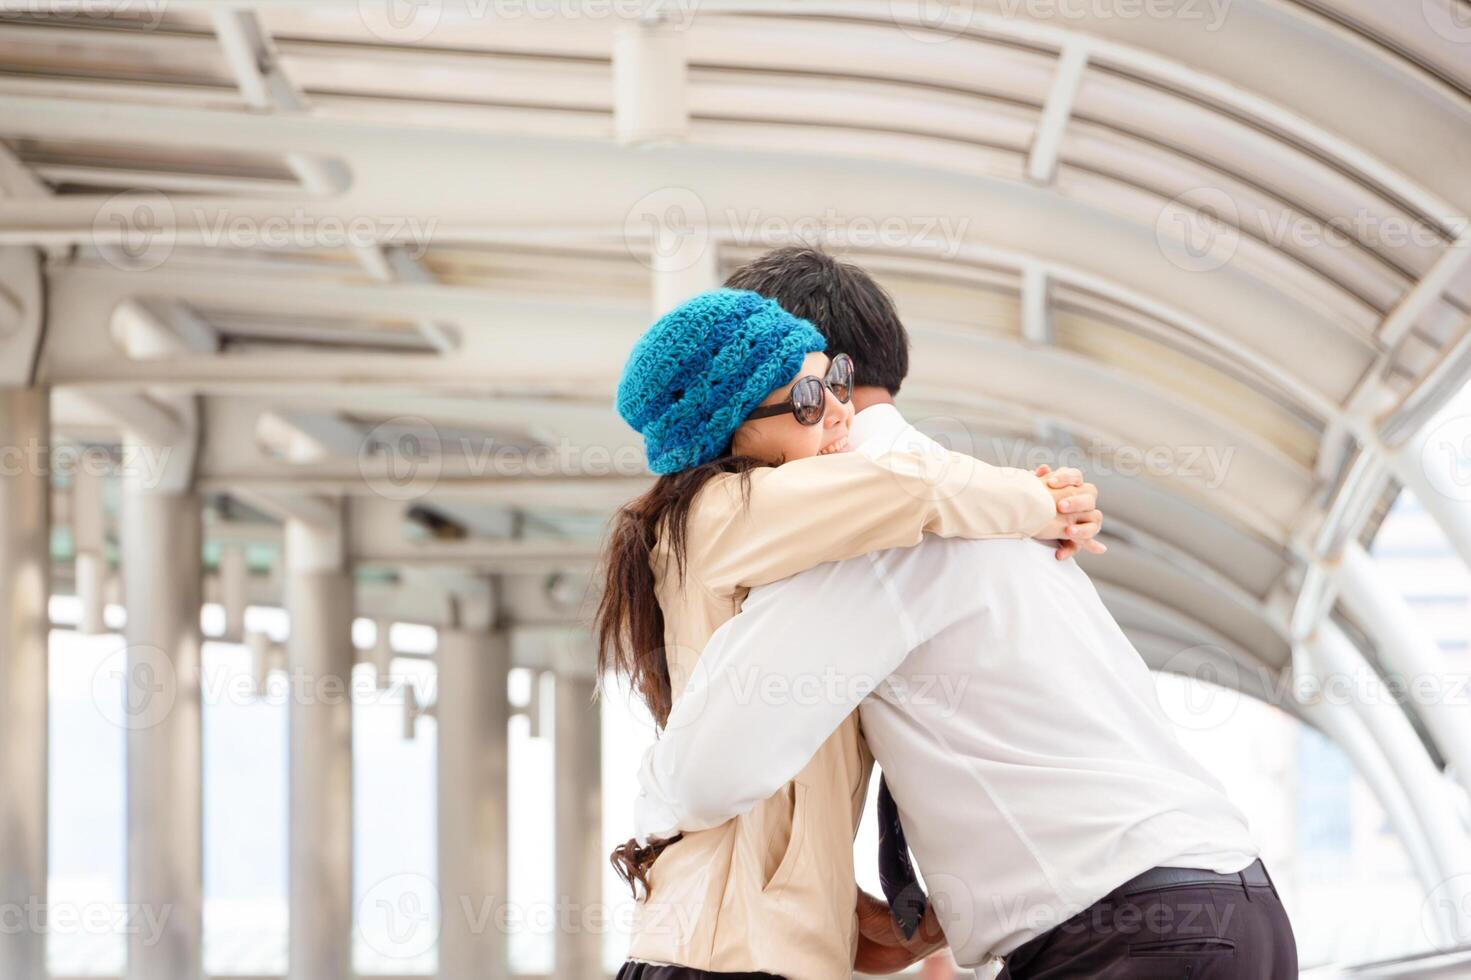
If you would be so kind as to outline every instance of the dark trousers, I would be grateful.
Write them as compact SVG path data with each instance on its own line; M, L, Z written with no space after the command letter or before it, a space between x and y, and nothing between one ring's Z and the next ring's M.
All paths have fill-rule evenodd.
M616 980L781 980L781 978L765 973L715 973L679 966L646 964L629 961L625 963L616 976Z
M1082 978L1157 980L1298 980L1297 950L1290 921L1264 868L1258 868L1251 884L1244 873L1236 876L1201 873L1202 882L1150 884L1150 872L1115 890L1090 908L1018 948L1006 958L1006 967L997 980L1078 980Z

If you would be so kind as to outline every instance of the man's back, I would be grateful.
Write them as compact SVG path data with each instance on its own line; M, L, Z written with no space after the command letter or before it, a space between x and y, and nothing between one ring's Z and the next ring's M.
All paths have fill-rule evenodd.
M1006 952L1074 915L1123 882L1154 866L1178 866L1236 873L1258 855L1245 820L1215 781L1180 745L1157 700L1152 676L1077 563L1055 561L1050 547L1029 540L968 541L928 538L921 545L870 556L874 569L915 624L941 623L861 706L863 729L898 801L910 843L960 963L976 965L993 952Z

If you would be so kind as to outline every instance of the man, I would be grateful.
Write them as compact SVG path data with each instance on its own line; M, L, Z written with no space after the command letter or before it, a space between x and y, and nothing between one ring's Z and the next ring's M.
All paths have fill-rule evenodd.
M740 613L716 633L641 770L637 820L641 840L715 826L751 808L798 774L816 749L854 708L899 810L886 813L887 792L879 792L885 890L908 919L898 931L877 899L860 898L859 969L890 972L948 941L960 965L976 969L1001 956L1010 980L1110 977L1277 980L1298 975L1291 927L1244 819L1214 780L1179 745L1155 695L1152 677L1079 568L1031 541L927 540L916 546L824 565L750 592ZM769 295L826 333L830 350L852 354L857 366L851 444L866 454L928 440L904 421L891 401L907 373L907 336L885 292L865 274L816 250L792 247L768 254L736 272L727 284ZM905 832L935 902L926 906L906 880ZM922 907L918 937L907 934Z

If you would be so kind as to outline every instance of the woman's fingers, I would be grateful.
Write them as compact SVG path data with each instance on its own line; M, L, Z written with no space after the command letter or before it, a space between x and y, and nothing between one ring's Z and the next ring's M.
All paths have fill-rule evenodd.
M1091 484L1083 484L1079 486L1066 488L1061 493L1058 505L1059 513L1073 515L1097 509L1097 489Z
M1068 526L1065 533L1069 540L1080 541L1096 537L1101 529L1102 516L1100 512L1095 510L1082 515L1078 521Z
M1084 484L1084 477L1080 470L1070 467L1063 467L1049 475L1039 472L1037 475L1046 477L1048 485L1053 488L1060 488L1068 486L1079 486ZM1038 470L1043 470L1045 467L1039 465Z

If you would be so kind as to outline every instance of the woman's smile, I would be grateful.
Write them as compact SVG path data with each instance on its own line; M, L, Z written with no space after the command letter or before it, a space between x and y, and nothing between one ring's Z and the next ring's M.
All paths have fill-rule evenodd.
M817 455L822 455L840 452L845 452L849 450L849 439L846 431L842 436L820 449Z

